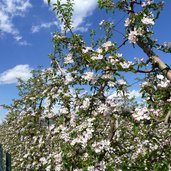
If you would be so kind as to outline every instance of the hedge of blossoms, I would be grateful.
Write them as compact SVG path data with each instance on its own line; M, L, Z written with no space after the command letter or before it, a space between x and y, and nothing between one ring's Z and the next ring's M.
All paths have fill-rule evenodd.
M99 8L104 9L110 12L116 8L129 15L125 22L125 26L126 30L123 44L119 45L113 41L113 32L115 29L115 25L106 21L100 22L100 27L104 32L103 38L96 39L94 30L90 33L91 44L87 47L82 36L72 32L72 2L68 0L66 4L62 4L57 0L57 4L54 4L54 10L58 10L58 16L64 24L64 33L54 32L53 37L54 53L50 55L51 61L51 67L47 69L41 69L37 71L33 71L33 76L26 82L19 80L18 86L20 99L15 101L9 106L5 106L8 110L8 114L4 123L0 125L0 143L12 154L12 160L13 170L39 171L64 171L68 170L81 171L114 171L162 171L166 171L170 170L171 158L171 141L170 118L171 101L170 70L159 58L153 50L155 48L164 52L171 52L168 46L160 45L152 37L153 33L152 28L163 6L163 2L155 2L151 0L142 1L136 0L121 0L114 3L112 0L98 0ZM130 85L125 76L127 71L133 74L140 73L144 73L140 90L145 103L137 104L136 99L132 98L129 89ZM121 52L121 48L128 42L143 49L149 59L144 60L136 58L130 62ZM139 10L135 12L135 8Z

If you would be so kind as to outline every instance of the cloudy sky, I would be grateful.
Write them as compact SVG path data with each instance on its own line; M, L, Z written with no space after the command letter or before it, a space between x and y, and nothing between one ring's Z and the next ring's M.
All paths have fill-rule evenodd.
M47 0L0 0L0 65L0 104L10 104L12 100L17 97L16 80L17 77L27 80L30 76L30 71L37 68L39 66L49 67L50 63L48 56L48 54L52 52L52 43L51 45L52 33L55 31L60 31L61 26L55 15L51 10L52 8L47 5ZM97 28L98 24L101 20L106 19L110 21L114 20L116 22L120 20L124 15L115 15L113 19L111 16L105 16L103 12L100 12L97 8L97 0L75 0L73 20L74 31L84 34L85 36L88 35L88 28ZM171 30L170 32L171 24L169 18L171 18L171 4L170 0L165 0L166 4L165 8L162 13L160 20L156 24L155 28L156 34L156 38L160 40L160 44L166 41L171 42ZM140 51L131 48L128 46L120 50L130 59L134 59L134 57L144 57L144 54ZM170 64L171 59L170 55L160 54L165 61ZM5 113L1 108L0 111L0 118L4 117ZM120 42L121 35L116 32L116 38ZM122 22L118 26L117 30L121 30ZM52 0L53 3L57 0ZM65 0L61 0L61 1L65 2Z

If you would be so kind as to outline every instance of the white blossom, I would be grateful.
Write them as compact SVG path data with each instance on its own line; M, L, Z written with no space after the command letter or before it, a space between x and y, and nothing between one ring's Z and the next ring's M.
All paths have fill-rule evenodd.
M49 130L51 131L55 128L55 124L53 124L49 126Z
M167 79L167 78L160 74L161 75L157 75L157 86L161 88L165 88L169 86L170 84L170 80Z
M56 161L57 162L61 162L62 160L61 152L59 153L57 153L53 156Z
M63 36L58 34L54 34L53 37L53 39L62 39L66 37Z
M101 78L106 79L111 79L113 75L110 73L106 73L104 74L103 74Z
M110 115L112 113L111 108L106 104L103 103L99 104L99 106L97 110L98 112L104 115Z
M94 56L91 57L92 60L98 60L103 59L103 55L99 55L101 54Z
M92 72L87 72L83 74L82 78L88 81L91 81L95 79L94 73Z
M171 102L171 96L168 100L167 98L167 102Z
M68 113L68 109L64 107L63 107L58 111L62 114L64 114Z
M103 45L102 43L102 47L106 48L105 49L106 52L109 48L109 47L113 46L113 43L110 41L105 42Z
M116 55L119 59L120 58L124 55L121 53L116 53Z
M44 165L48 162L47 161L45 157L42 157L42 159L41 157L39 161Z
M135 109L135 111L132 116L133 116L134 119L138 121L145 120L149 120L150 118L150 114L149 110L145 107L139 108L139 107Z
M108 84L109 87L115 87L116 83L111 81L109 81Z
M160 74L161 75L157 75L157 78L161 80L165 79L164 78L164 76Z
M59 164L55 166L55 171L61 171L62 166Z
M142 2L141 6L143 7L147 7L145 6L150 5L154 3L154 1L152 0L147 0L144 2Z
M128 39L130 42L131 43L136 43L138 39L139 38L137 37L142 35L142 31L140 27L139 29L136 28L135 27L133 31L130 31L129 35L128 33Z
M95 170L94 166L89 166L87 170L90 171L95 171Z
M117 80L117 82L116 83L120 85L126 85L127 84L125 80L121 79L122 80Z
M64 58L64 63L66 64L70 64L74 62L73 58L71 53L70 52L67 56L67 57Z
M108 140L102 140L98 142L94 142L92 145L93 148L96 153L100 153L104 150L109 151L110 149L110 141Z
M100 54L103 52L102 48L99 48L95 51Z
M82 50L82 51L84 54L90 51L93 51L92 47L84 47Z
M147 16L144 16L142 20L141 20L143 24L150 25L154 25L155 23L154 24L154 19Z
M125 22L124 26L127 27L131 24L131 21L128 17L125 21Z
M140 85L141 87L142 88L149 86L151 84L147 81L145 81Z
M85 98L81 107L81 108L86 109L89 107L90 103L90 102L89 98Z
M45 170L47 171L51 171L51 165L48 165Z
M99 24L99 26L102 26L104 24L105 20L102 20Z
M68 84L72 82L73 80L74 82L74 79L70 73L67 73L65 76L64 84Z
M166 88L167 87L170 85L170 81L166 79L165 79L162 81L158 82L157 86L162 88Z
M108 59L109 62L113 65L115 65L119 60L114 58L113 56L109 56Z
M125 62L121 63L120 64L123 69L127 69L131 66L135 64L134 63L130 61L123 61Z

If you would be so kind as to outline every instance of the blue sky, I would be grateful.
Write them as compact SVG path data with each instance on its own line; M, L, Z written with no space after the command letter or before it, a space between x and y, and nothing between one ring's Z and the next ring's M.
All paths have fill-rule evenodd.
M51 10L50 6L47 5L47 0L0 0L0 59L1 63L0 72L0 104L10 104L13 99L17 97L16 81L16 77L20 77L25 80L30 77L30 71L38 66L50 67L50 61L47 55L52 52L52 45L51 41L53 32L60 29L60 24L55 15ZM104 12L99 12L97 9L97 0L75 0L73 23L76 32L82 33L87 37L89 28L97 28L100 21L104 19L113 20L116 22L124 15L120 14L116 14L112 19L109 15L104 16ZM165 7L161 14L160 18L155 25L154 29L156 34L155 36L159 41L160 43L167 42L171 42L171 30L170 32L171 24L170 20L171 16L171 0L165 0ZM121 51L126 58L132 60L136 57L142 58L146 56L142 51L137 48L133 49L131 45L129 45L121 49ZM171 65L171 54L164 54L159 52L158 53L165 62ZM5 111L0 108L0 118L3 118L5 115ZM116 32L116 40L120 41L121 36ZM117 30L121 30L123 23L122 21L118 26Z

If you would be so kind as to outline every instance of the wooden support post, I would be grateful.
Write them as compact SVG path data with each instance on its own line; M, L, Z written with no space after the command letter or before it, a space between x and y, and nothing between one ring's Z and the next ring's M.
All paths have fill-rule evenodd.
M11 171L11 156L7 151L6 154L6 171Z
M0 145L0 171L4 171L3 166L3 149L1 143Z

